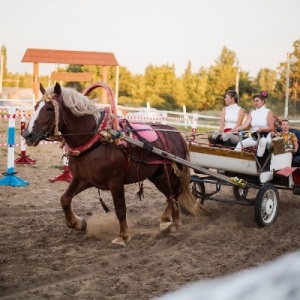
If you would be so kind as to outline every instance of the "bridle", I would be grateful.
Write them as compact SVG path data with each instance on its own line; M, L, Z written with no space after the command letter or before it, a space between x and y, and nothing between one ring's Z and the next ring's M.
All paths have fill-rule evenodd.
M51 102L54 108L54 121L50 128L49 132L46 132L45 136L45 140L50 141L62 141L63 139L62 135L59 131L58 127L59 123L59 115L60 111L59 108L58 99L56 99L56 95L54 94L51 95L47 94L43 94L41 101L43 101L46 103ZM52 129L53 131L55 133L52 133Z
M109 129L112 125L112 117L110 113L110 109L106 108L100 112L100 117L97 126L94 131L87 133L81 133L84 135L91 134L92 136L90 140L84 144L76 148L72 148L68 151L68 155L77 156L81 153L89 149L98 141L107 141L112 142L111 136L107 134L105 130L108 125ZM57 141L64 142L64 136L75 135L81 135L77 133L73 134L62 134L59 130L58 125L59 127L60 111L60 100L56 94L48 95L50 94L44 94L40 100L46 103L51 102L54 108L54 121L49 130L45 135L45 140L50 141Z

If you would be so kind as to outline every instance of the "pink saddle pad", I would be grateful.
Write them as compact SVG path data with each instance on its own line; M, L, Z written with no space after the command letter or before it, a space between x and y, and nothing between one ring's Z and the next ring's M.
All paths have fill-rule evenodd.
M157 140L158 136L151 126L137 123L130 123L131 127L136 130L138 130L138 135L142 137L149 142L153 142L153 141ZM134 131L132 133L132 138L139 140L137 135L136 135ZM121 141L124 146L127 147L128 145L127 141L123 140Z
M157 140L158 136L156 132L151 126L142 124L135 123L131 123L132 128L136 130L137 130L137 136L133 130L133 138L138 140L138 135L150 142Z

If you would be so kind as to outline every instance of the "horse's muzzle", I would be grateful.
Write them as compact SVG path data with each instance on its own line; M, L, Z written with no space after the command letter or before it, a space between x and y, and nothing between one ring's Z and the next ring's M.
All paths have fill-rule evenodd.
M27 132L29 131L25 130L22 135L22 136L25 140L26 144L29 146L37 146L42 139L43 139L43 135L38 135L33 133L29 133Z

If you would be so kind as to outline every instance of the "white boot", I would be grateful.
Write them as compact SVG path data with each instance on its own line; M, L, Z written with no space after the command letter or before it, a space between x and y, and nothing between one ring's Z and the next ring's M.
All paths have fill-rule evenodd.
M271 181L273 178L273 173L272 171L268 171L266 172L262 172L260 175L260 181L261 183L265 183Z

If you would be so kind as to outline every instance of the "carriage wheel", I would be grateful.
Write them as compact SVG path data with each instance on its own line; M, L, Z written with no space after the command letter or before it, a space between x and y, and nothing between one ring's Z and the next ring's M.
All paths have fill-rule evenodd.
M192 181L191 183L191 187L192 193L197 199L198 202L203 205L204 204L205 196L205 186L203 182Z
M233 194L236 201L238 201L245 200L247 196L249 189L247 188L242 188L238 186L233 186Z
M277 190L273 184L267 183L262 186L258 192L255 202L255 218L256 222L260 227L264 227L271 224L275 222L276 219L278 214L279 204L279 195Z
M192 193L196 198L198 202L202 204L204 203L205 191L205 187L203 182L199 182L191 180L191 184L190 185ZM190 215L190 213L186 208L179 204L180 210L183 214L188 215Z

